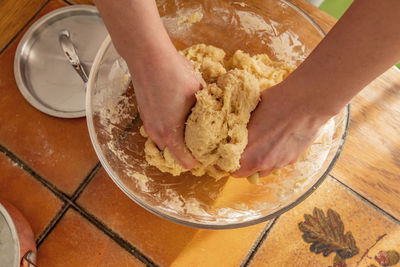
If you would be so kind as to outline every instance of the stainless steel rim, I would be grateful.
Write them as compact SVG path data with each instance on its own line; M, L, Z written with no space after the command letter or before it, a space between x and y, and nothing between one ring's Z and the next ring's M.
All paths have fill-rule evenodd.
M0 214L3 215L11 231L11 234L15 243L15 247L14 264L15 267L19 267L20 251L20 246L18 236L16 229L16 228L12 219L8 212L2 204L0 202Z
M39 110L49 115L62 118L73 118L84 117L86 113L85 110L83 110L72 112L66 112L54 109L48 107L42 103L37 99L33 97L30 91L27 87L24 81L21 70L21 56L26 48L28 42L36 31L41 28L44 23L50 19L61 15L65 13L77 11L86 11L89 13L100 15L94 6L86 5L75 5L73 6L69 6L57 9L45 15L36 21L28 30L24 35L20 41L15 54L14 61L14 74L17 85L21 93L28 102L33 106Z

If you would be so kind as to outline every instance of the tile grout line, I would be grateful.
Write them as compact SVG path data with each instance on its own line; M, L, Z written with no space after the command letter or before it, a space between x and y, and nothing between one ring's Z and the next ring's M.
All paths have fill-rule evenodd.
M86 177L83 182L79 185L77 189L74 193L69 201L63 202L65 203L62 208L56 215L49 223L47 226L36 240L37 247L39 247L55 227L65 214L71 205L71 201L73 201L79 197L79 196L90 182L97 173L101 166L99 161Z
M67 0L61 0L64 2L69 5L73 5L73 3L72 3Z
M6 43L4 47L0 49L0 56L15 40L23 31L36 17L44 8L45 6L49 4L50 0L47 0L39 9L27 22L27 23L22 26L21 29L19 29L11 39Z
M377 205L370 200L363 196L361 194L354 190L338 179L331 174L328 175L331 177L337 182L350 191L356 196L361 199L365 202L372 206L372 207L380 213L394 221L395 223L400 224L400 220Z
M88 212L78 204L74 202L71 198L39 175L26 164L10 151L0 144L0 151L8 158L20 166L25 171L31 175L34 179L38 181L52 192L64 202L64 206L46 227L37 239L38 246L40 246L62 218L68 209L72 207L74 209L82 216L90 222L96 227L108 236L115 242L136 258L148 266L157 266L154 262L147 257L131 244L114 232L106 225ZM101 167L100 163L97 163L96 165L74 193L74 196L77 198L90 182Z
M135 247L116 233L104 223L97 218L91 214L78 204L73 202L70 207L72 208L77 212L83 217L91 223L115 242L124 249L147 266L158 266L150 259L141 252Z
M52 231L65 214L71 205L68 203L64 203L64 204L60 210L53 218L50 222L42 232L36 239L36 245L38 249L47 237Z
M37 246L40 246L62 218L67 211L71 207L87 220L91 223L134 257L148 266L159 266L151 260L131 244L114 232L106 225L88 212L78 204L75 201L94 177L101 167L99 161L89 174L74 193L73 195L76 199L73 199L54 186L39 175L24 162L10 151L0 144L0 151L8 158L14 162L35 179L52 192L64 202L64 207L51 221L37 239Z
M4 155L15 163L53 193L65 203L60 210L36 239L38 249L44 241L67 212L69 208L73 208L75 210L82 216L114 241L129 253L148 266L158 266L136 248L117 234L115 233L102 222L89 213L77 204L75 201L81 194L100 169L101 165L99 161L96 165L85 179L71 197L68 196L55 186L44 179L27 164L6 148L0 144L0 150ZM33 16L21 28L0 51L0 55L8 48L23 31L37 16L51 0L47 0ZM69 1L63 0L67 5L73 5Z
M281 216L277 216L279 217L274 218L272 222L267 226L266 227L260 235L260 236L253 247L252 248L249 253L243 261L240 267L247 267L258 251L258 250L266 239L269 233L279 218Z
M101 167L102 166L100 162L97 162L97 164L95 166L89 173L71 196L71 201L73 201L75 202L79 197L87 186L89 184L99 171Z
M65 202L71 202L71 201L68 195L63 192L51 183L42 177L30 167L30 166L20 159L14 154L9 150L2 145L0 143L0 150L4 155L15 163L21 168L28 173L36 180L39 182L53 193L59 198Z

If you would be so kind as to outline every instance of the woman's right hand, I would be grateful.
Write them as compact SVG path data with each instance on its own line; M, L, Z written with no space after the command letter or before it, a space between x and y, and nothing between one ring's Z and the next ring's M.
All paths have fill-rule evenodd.
M188 169L192 169L197 162L185 146L184 137L184 126L188 115L195 102L195 94L201 87L201 79L195 73L191 63L174 49L174 50L155 58L143 58L130 63L128 59L128 65L132 67L132 79L141 117L146 131L149 136L157 145L162 151L167 147L181 165Z

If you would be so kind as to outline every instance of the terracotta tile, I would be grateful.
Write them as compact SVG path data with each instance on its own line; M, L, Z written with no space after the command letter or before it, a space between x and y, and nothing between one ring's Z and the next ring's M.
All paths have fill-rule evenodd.
M46 2L46 0L21 0L17 1L11 0L2 0L0 7L0 14L2 14L0 21L0 51L4 48L9 41L14 37L33 16Z
M400 220L400 175L400 140L398 136L400 125L400 72L396 67L392 67L362 90L352 101L351 119L348 138L336 166L332 171L332 175L339 180L359 193L372 202Z
M377 266L381 266L373 258L379 250L389 250L394 249L399 252L400 244L400 225L385 215L378 211L372 206L364 201L332 178L328 178L315 193L298 206L281 216L273 227L253 259L249 266L332 266L335 252L325 257L321 254L316 254L310 251L310 244L303 241L301 232L298 227L298 223L304 221L304 214L312 214L314 207L322 209L325 214L330 207L339 214L344 224L344 232L351 231L359 250L358 254L353 257L346 260L347 266L361 266L365 267L372 263Z
M89 185L78 200L83 207L107 225L157 264L164 266L212 266L217 264L221 266L239 266L252 247L267 223L264 223L249 227L231 230L204 230L187 227L170 222L152 214L139 206L132 201L121 191L114 184L103 169L102 169Z
M19 209L26 218L30 224L36 237L42 232L60 209L61 209L62 203L57 197L17 165L2 154L0 152L0 198L9 202Z
M94 3L94 1L92 0L72 0L68 2L71 2L69 3L76 4L86 4L93 5Z
M141 262L122 248L120 246L73 210L69 210L38 249L38 266L49 266L53 267L60 266L64 267L89 266L128 266L144 266Z
M29 165L46 179L62 190L69 194L73 192L98 161L91 144L89 137L85 119L61 119L52 117L42 113L34 108L23 98L18 89L14 79L13 66L14 54L22 33L13 43L0 57L0 90L1 94L0 101L0 143L9 149ZM39 13L42 15L52 10L67 5L60 1L52 1Z

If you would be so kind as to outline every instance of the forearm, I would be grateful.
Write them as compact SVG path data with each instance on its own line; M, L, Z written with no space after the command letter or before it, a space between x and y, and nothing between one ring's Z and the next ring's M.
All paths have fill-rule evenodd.
M400 0L356 0L346 13L305 61L287 80L300 90L294 89L292 93L301 98L308 98L303 100L314 106L314 110L331 115L336 114L355 95L374 79L397 62L400 58Z
M134 72L139 71L143 64L152 63L156 62L171 55L176 51L165 29L159 16L156 4L154 0L120 0L116 1L104 0L95 0L96 5L100 12L107 28L112 38L113 43L119 53L128 62L134 62L129 67Z

